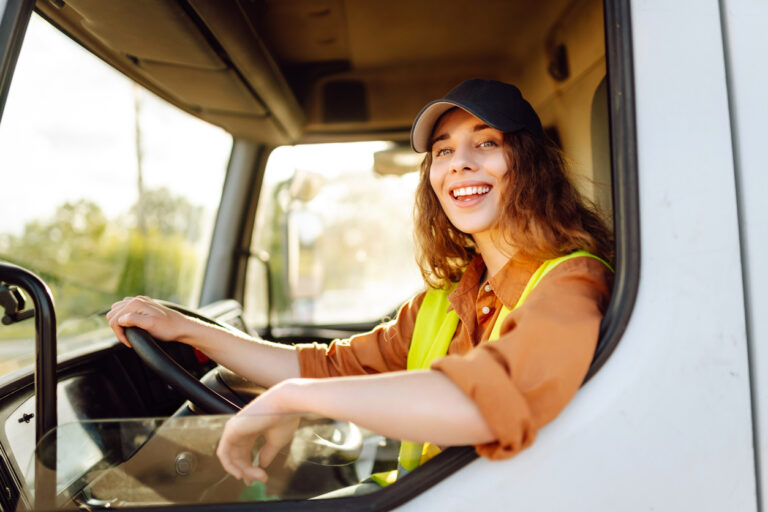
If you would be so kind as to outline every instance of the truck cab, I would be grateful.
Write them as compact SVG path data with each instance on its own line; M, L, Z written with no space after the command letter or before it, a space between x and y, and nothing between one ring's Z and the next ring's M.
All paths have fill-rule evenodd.
M133 508L173 510L419 510L765 510L768 398L762 391L768 378L767 270L759 263L768 259L767 155L760 145L768 104L762 89L768 75L767 5L754 1L693 2L564 0L471 2L302 0L173 1L9 0L0 4L0 316L0 510ZM103 318L111 303L127 295L153 295L191 315L280 343L343 339L375 327L424 286L413 261L411 205L420 159L407 145L410 124L420 107L466 78L496 79L517 84L540 115L547 134L568 156L576 184L613 226L616 243L615 286L588 376L574 399L521 454L501 462L479 458L472 447L452 447L386 489L337 499L330 494L396 464L396 441L333 418L308 417L277 463L267 486L245 486L225 476L214 456L215 446L230 405L240 406L263 391L187 347L173 342L140 354L117 342ZM220 394L207 403L208 388Z

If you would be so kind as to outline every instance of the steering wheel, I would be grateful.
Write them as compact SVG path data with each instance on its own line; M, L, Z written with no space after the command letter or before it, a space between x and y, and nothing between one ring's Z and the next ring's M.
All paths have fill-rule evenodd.
M215 391L207 387L169 356L160 346L156 339L144 330L137 327L129 327L125 329L126 336L137 354L143 362L180 393L204 412L210 414L235 414L242 408ZM164 305L184 314L214 325L220 325L218 322L199 314L174 304L163 302Z
M135 351L142 361L185 397L206 413L213 414L235 414L241 409L222 395L204 385L168 355L151 335L141 328L135 327L129 327L124 330L128 339Z

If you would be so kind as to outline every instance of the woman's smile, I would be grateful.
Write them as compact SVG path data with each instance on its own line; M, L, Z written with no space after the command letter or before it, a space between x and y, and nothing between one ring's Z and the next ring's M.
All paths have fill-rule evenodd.
M459 200L469 199L473 196L481 196L487 194L491 190L491 186L483 184L478 186L466 185L462 185L458 187L452 189L451 192L456 199Z
M451 195L459 207L466 207L473 206L485 199L487 195L493 188L490 184L484 183L466 182L468 183L458 183L451 187L450 192Z

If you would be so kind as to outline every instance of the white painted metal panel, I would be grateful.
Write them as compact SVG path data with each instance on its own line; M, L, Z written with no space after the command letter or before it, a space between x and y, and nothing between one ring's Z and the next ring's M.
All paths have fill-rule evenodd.
M768 3L764 0L724 0L723 8L731 103L731 114L737 170L737 182L739 199L748 327L751 349L751 362L759 460L761 468L760 481L762 509L768 510L768 419L768 200L768 152L765 147L768 134L768 98L765 93L768 82L768 37L765 30L768 25Z
M642 252L642 273L636 307L625 336L609 361L559 418L541 432L533 448L506 462L479 460L403 507L407 509L476 510L564 510L681 511L756 510L748 368L734 176L720 19L717 2L648 0L632 4L638 127Z

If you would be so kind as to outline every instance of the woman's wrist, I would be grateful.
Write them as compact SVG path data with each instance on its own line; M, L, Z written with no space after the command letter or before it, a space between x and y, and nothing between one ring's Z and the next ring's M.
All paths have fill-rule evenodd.
M211 338L210 333L206 334L206 330L210 330L210 326L200 321L193 318L183 317L182 323L179 327L180 331L176 341L189 345L200 350L205 350L203 346L205 341Z
M185 322L180 326L177 341L191 346L206 353L210 350L223 346L222 337L238 337L236 334L218 326L210 324L194 318L185 318Z
M283 381L277 384L264 393L256 400L251 404L256 404L260 413L266 414L314 413L318 411L313 410L306 399L311 388L311 383L315 379L291 378Z

